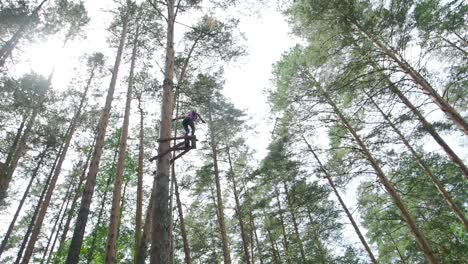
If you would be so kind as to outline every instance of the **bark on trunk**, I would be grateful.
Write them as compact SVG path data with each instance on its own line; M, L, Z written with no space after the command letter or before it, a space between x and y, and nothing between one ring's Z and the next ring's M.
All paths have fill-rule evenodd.
M209 128L210 132L210 144L212 152L213 165L213 169L215 180L217 201L218 221L223 248L223 256L225 264L230 264L231 262L228 239L225 226L224 214L224 210L222 198L222 192L221 188L219 171L218 167L217 148L217 144L215 140L215 135L213 125L211 102L209 102L208 123Z
M153 183L154 200L153 211L152 232L151 263L167 263L169 259L169 235L170 222L168 209L169 189L170 163L171 156L169 153L157 159L157 167L154 184ZM174 54L174 34L175 12L175 0L166 1L168 10L167 21L167 27L165 69L163 87L163 95L161 109L160 138L169 138L171 135L171 127L173 100L173 87L174 63L175 59ZM170 141L159 142L158 153L166 153L170 148Z
M284 189L285 187L285 192L287 200L289 211L291 215L292 220L295 233L297 239L300 247L301 257L303 262L305 263L306 261L306 257L302 240L299 233L298 226L295 213L294 212L292 200L290 196L290 195L286 182L283 181Z
M35 160L39 159L37 162L36 167L33 169L31 177L29 182L24 193L11 222L8 229L3 238L2 242L0 246L0 257L4 250L12 232L19 214L20 213L25 201L28 196L30 189L34 181L35 180L39 170L42 165L47 152L49 150L50 146L46 146L43 151L42 151Z
M340 204L345 212L353 227L361 242L368 254L370 258L372 263L378 263L375 257L360 230L351 213L348 209L337 189L330 175L323 165L320 159L304 136L305 135L302 135L303 139L307 146L309 150L313 155L317 162L319 166L321 171L325 174L325 178L327 179L335 194L338 199Z
M228 161L229 162L230 176L233 186L234 197L235 199L236 207L235 209L237 218L238 218L241 235L243 250L245 263L250 264L250 260L248 244L247 237L245 233L244 227L244 223L243 221L239 196L237 189L236 181L232 165L232 162L230 153L230 149L231 148L227 147Z
M119 142L119 151L116 169L116 174L114 184L112 202L106 247L106 252L105 263L115 263L116 261L115 257L116 253L116 244L118 233L118 229L120 217L120 208L121 194L123 178L125 157L127 146L127 141L129 125L131 103L132 99L132 93L134 77L134 70L137 52L139 30L139 26L137 23L133 46L128 84L126 103L121 135Z
M422 91L429 96L436 105L445 113L447 117L453 121L455 125L461 129L468 136L468 123L445 99L440 96L437 92L421 74L413 68L407 61L400 57L396 54L389 48L383 43L377 39L371 34L363 29L357 22L350 18L346 17L347 20L357 28L361 35L362 35L371 41L375 47L381 50L385 54L393 60L407 75L409 75Z
M454 213L464 226L467 231L468 229L468 223L464 215L464 214L452 199L451 197L426 163L422 159L422 158L411 145L404 135L396 126L391 120L389 116L383 112L383 111L370 95L366 94L372 103L384 118L394 131L398 135L400 139L411 153L419 167L429 176L434 185L448 205L449 207Z
M364 143L333 101L325 90L319 86L319 88L325 98L341 121L352 135L354 139L361 149L362 152L373 168L384 187L389 194L395 205L399 210L401 215L410 229L418 245L423 252L428 262L432 264L435 263L439 263L431 247L422 232L418 228L413 218L408 211L401 198L370 152Z
M125 42L127 31L129 12L129 8L127 8L123 17L123 26L119 42L119 45L110 83L104 108L101 115L98 130L98 137L96 141L94 150L87 178L82 196L81 203L76 222L74 231L67 258L67 263L72 264L78 263L79 259L80 251L88 218L90 206L96 182L96 178L99 168L99 163L101 158L107 126L109 121L110 112L118 74L121 59Z

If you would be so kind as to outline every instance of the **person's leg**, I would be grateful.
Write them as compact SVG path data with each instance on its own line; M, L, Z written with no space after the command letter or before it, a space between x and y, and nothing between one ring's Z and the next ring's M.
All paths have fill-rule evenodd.
M195 126L193 121L191 119L188 123L189 127L190 125L191 131L191 135L193 136L195 132Z
M183 127L185 131L185 135L186 137L189 133L189 131L188 124L189 126L189 121L188 119L184 119L182 123Z

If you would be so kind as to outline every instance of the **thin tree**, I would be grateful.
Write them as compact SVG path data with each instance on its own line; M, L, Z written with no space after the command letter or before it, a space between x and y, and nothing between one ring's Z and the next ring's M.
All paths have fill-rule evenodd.
M102 64L102 54L95 54L94 57L91 57L88 62L91 67L91 72L86 84L85 89L81 97L79 105L67 131L64 141L64 145L57 164L54 170L55 170L45 197L37 218L31 236L31 238L26 249L24 258L23 259L23 263L28 263L33 252L34 247L41 229L42 225L44 219L51 200L52 195L55 189L56 184L59 176L61 172L62 165L64 161L73 136L78 124L81 114L83 108L86 100L88 91L91 85L91 81L93 80L96 69Z
M67 263L77 264L79 260L80 251L83 240L85 230L95 185L96 183L96 178L99 168L99 163L101 158L107 126L109 121L111 106L115 89L119 69L127 32L129 13L128 0L127 2L127 7L124 8L122 16L122 29L119 41L119 44L115 61L112 73L112 76L108 91L104 108L101 114L98 130L97 140L96 141L93 154L90 165L87 178L81 200L81 203L77 218L73 235L67 257Z
M432 264L439 263L430 245L424 235L419 229L403 202L400 196L383 171L354 128L347 120L341 111L328 94L318 82L314 82L315 86L317 86L327 103L331 106L341 122L345 126L352 136L360 148L365 158L368 160L381 182L392 199L395 205L399 210L402 217L405 221L413 235L418 245L422 251L428 262Z
M371 249L367 243L352 215L340 195L330 175L323 165L321 161L315 152L310 144L302 134L302 137L308 148L308 149L313 155L318 164L320 169L325 175L325 177L332 188L341 205L352 225L361 242L364 247L370 258L372 263L378 263Z
M105 263L115 263L116 261L115 257L116 253L116 244L118 233L118 229L120 218L120 207L121 193L124 169L124 165L126 153L129 124L133 85L134 81L134 71L137 53L138 44L139 26L138 21L137 23L131 58L130 72L128 82L127 96L123 123L119 143L118 157L117 161L112 200L112 202L106 247L106 252Z

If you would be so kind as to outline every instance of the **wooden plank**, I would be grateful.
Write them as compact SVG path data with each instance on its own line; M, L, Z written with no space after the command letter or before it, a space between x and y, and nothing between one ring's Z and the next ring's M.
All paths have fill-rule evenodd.
M157 139L157 142L161 142L173 140L187 139L191 140L189 139L195 139L196 141L196 136L179 136L181 137L177 137L162 139Z

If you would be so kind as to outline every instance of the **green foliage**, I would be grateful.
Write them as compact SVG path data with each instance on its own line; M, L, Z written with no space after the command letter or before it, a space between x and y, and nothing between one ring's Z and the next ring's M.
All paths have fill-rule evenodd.
M391 176L411 213L417 217L419 226L429 240L442 262L453 263L462 262L466 257L468 242L465 232L459 232L464 228L449 209L427 176L419 168L411 156L404 155L394 164ZM361 184L359 201L363 215L364 225L369 231L368 235L378 246L380 260L386 263L398 262L403 257L407 262L418 263L424 262L423 257L418 249L412 236L395 208L379 187L371 183ZM450 188L450 195L462 208L462 203L468 196L466 184L458 181L461 177L456 167L437 154L427 155L425 160L446 188Z

